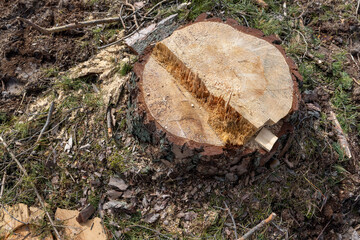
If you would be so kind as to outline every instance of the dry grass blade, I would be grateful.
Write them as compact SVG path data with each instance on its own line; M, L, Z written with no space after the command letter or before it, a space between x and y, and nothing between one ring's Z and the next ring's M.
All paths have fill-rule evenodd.
M47 129L49 126L51 120L52 114L54 110L54 102L52 102L50 106L46 122L41 131L36 142L37 143L41 138L43 134Z

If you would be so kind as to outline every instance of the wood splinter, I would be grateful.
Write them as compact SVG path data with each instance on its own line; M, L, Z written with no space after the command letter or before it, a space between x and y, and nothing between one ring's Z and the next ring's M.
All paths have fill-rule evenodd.
M334 130L336 133L338 140L339 143L345 154L348 158L351 158L352 156L350 149L349 144L338 120L334 112L332 111L330 111L329 116L330 114L329 120L331 120L333 124Z

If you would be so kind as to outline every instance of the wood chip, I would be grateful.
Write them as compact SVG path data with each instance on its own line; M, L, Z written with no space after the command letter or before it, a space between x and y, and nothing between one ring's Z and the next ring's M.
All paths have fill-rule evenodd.
M260 132L255 139L256 142L266 150L269 152L272 148L276 141L277 141L278 137L277 137L271 132L268 129L264 128L260 131Z

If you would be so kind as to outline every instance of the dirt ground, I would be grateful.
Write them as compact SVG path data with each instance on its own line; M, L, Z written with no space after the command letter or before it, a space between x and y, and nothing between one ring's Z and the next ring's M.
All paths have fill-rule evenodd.
M137 2L138 20L147 25L176 12L184 25L203 12L224 19L231 16L241 24L262 30L266 35L275 34L282 40L282 46L297 64L304 80L300 87L302 98L299 111L290 118L295 128L294 135L284 136L277 152L264 167L256 167L256 159L246 159L253 167L238 174L219 172L215 165L210 169L212 173L205 176L196 171L196 163L178 172L176 164L163 154L161 158L154 157L159 149L132 135L130 94L135 78L131 70L136 58L125 45L112 46L101 53L98 47L114 41L123 35L122 23L95 26L48 35L44 35L15 18L26 18L43 27L49 27L80 21L119 15L122 2L99 0L79 1L73 0L51 1L20 0L12 1L2 0L0 4L1 13L0 18L0 133L29 173L29 177L25 178L1 145L0 150L0 176L7 175L0 203L4 206L22 202L30 206L40 205L28 182L34 182L48 205L52 217L57 207L80 210L89 203L98 208L94 216L101 216L109 239L236 239L273 212L278 215L275 221L256 233L252 239L359 239L360 229L360 171L359 165L360 147L360 32L359 15L356 11L357 1L344 1L328 0L287 2L266 0L267 8L254 1L193 1L183 5L180 1L165 1L150 13L148 18L141 18L159 2ZM352 155L351 159L347 158L337 142L337 136L328 117L330 111L334 111L347 135ZM56 103L49 130L40 141L36 140L46 120L48 110L51 100ZM98 90L109 95L115 87L111 85L112 80L123 87L118 102L98 94ZM114 130L108 134L106 114L110 107L114 118ZM111 176L124 180L123 190L108 185ZM229 156L229 169L244 161L240 155ZM133 17L125 18L126 33L133 31ZM50 225L46 222L38 228L40 233L53 233ZM289 141L288 151L279 154ZM124 14L131 15L131 9L125 8Z

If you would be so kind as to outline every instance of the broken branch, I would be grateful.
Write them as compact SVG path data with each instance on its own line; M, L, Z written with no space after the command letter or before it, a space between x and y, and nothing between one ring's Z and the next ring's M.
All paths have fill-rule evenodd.
M52 219L49 213L46 209L44 201L41 196L34 184L33 182L30 182L31 186L36 194L39 201L43 209L46 214L47 218L48 218L51 225L58 239L61 240L61 237L59 233L55 227ZM14 153L11 152L7 144L1 136L0 135L0 140L2 143L6 151L10 154L11 158L15 161L19 168L23 173L27 178L28 176L28 174L26 170L15 156Z
M231 218L233 225L234 229L235 239L236 239L238 238L236 224L233 216L226 202L224 200L224 204Z
M271 213L269 217L266 219L262 221L257 225L251 229L244 235L237 240L243 240L247 239L258 230L262 228L264 226L272 221L276 216L276 214L275 213Z
M44 34L50 35L49 34L63 31L78 28L100 24L109 23L120 21L121 21L121 18L119 17L107 18L95 20L78 22L51 28L44 28L26 19L19 17L17 19L31 26L40 32Z
M139 28L139 26L137 20L136 14L136 10L134 6L127 1L129 0L126 0L126 1L125 5L130 7L130 9L131 7L134 14L133 16L136 27Z
M122 14L123 6L125 5L122 4L120 9L119 16L121 22L124 30L126 30L126 26L122 18Z
M145 13L144 18L146 18L148 14L149 14L156 8L163 3L167 1L168 0L164 0L154 5L149 11Z
M113 42L106 45L104 45L97 48L100 50L106 48L110 46L115 45L121 42L125 39L131 36L136 33L139 29L140 28L144 25L144 21L136 30L129 34L123 37L118 40Z
M5 182L6 176L6 172L5 170L2 180L1 185L0 196L0 200L2 198L4 189Z

